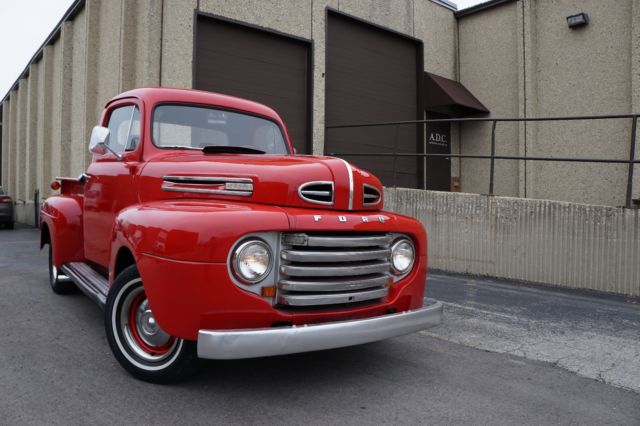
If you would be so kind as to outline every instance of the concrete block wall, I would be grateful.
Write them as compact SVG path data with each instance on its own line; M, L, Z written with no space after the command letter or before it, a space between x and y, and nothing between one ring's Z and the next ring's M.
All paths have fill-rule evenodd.
M519 41L517 27L519 2L513 2L466 17L459 20L459 53L460 81L479 99L484 103L495 117L521 117L519 86ZM462 190L471 193L489 193L489 161L482 159L462 159L453 162L460 165ZM460 143L460 153L470 155L490 155L491 123L469 123L461 126ZM519 182L519 169L522 165L514 161L497 161L495 172L495 192L502 195L516 196L520 195ZM496 128L497 154L506 155L520 155L519 126L512 123L503 123Z
M161 85L161 45L163 4L166 9L185 8L180 2L148 0L88 0L80 11L60 27L57 37L43 49L39 59L30 65L28 71L10 93L3 103L2 186L16 200L15 213L17 221L35 225L35 208L34 191L39 188L41 201L52 193L50 183L58 176L76 176L85 171L91 160L87 147L90 131L99 121L105 103L117 94L135 87ZM168 54L165 61L191 71L191 64L182 64ZM191 80L177 86L190 87ZM190 20L193 16L195 2L189 13Z
M640 2L629 0L518 0L460 18L458 22L460 80L490 109L493 117L516 117L624 114L640 112L640 51L637 46L640 39ZM560 200L603 205L619 206L625 204L627 165L497 161L496 166L496 194ZM497 154L514 155L628 159L631 140L630 120L620 120L528 123L499 123L497 130ZM462 189L467 192L488 193L488 160L462 160ZM461 143L463 153L490 154L490 124L463 124ZM566 16L585 11L590 17L590 25L577 29L567 28ZM640 198L640 177L635 178L634 198Z
M428 235L429 268L437 270L512 279L571 288L588 289L630 296L640 296L640 210L554 201L415 190L407 189L385 189L385 209L418 218L425 225Z
M63 23L54 39L44 48L38 60L34 62L3 104L3 161L2 185L17 200L16 215L20 222L34 223L34 190L39 189L42 200L51 194L50 183L56 176L77 176L85 170L92 159L86 147L91 130L98 122L105 103L119 93L135 87L151 86L192 87L194 18L196 10L307 39L313 40L313 153L322 154L324 147L324 97L326 8L330 7L425 41L425 69L452 78L456 78L456 22L451 10L428 0L394 0L387 2L372 0L297 0L293 2L278 0L233 2L218 0L87 0L73 18Z

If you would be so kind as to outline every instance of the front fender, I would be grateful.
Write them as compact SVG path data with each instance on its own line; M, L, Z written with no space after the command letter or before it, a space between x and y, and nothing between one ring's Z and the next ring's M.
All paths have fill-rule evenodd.
M246 309L258 311L268 309L267 302L238 288L229 280L226 265L229 250L242 235L258 232L273 231L285 231L290 228L287 214L279 207L264 205L191 200L187 201L166 200L146 203L129 207L118 214L115 223L114 247L112 251L112 260L120 247L124 246L131 250L142 278L149 303L160 326L174 336L195 339L204 311L208 311L202 303L212 295L219 301L218 310L224 309L225 304L242 306ZM110 268L110 278L113 279L114 260Z
M184 261L216 263L226 262L228 252L231 246L241 235L265 231L284 231L290 228L288 217L283 208L267 205L217 202L218 201L171 201L167 200L145 203L129 207L118 214L115 225L116 238L122 239L132 250L136 258L141 254L148 254L158 257Z
M45 224L50 233L50 239L53 249L53 264L58 267L65 263L77 261L84 261L83 232L83 222L82 218L83 210L83 201L82 197L61 195L47 198L41 208L40 223L43 229ZM45 237L41 235L41 248L46 242Z

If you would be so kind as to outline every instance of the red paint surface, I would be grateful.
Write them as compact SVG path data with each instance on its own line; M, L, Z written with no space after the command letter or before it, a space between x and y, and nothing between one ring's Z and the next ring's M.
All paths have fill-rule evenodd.
M367 172L351 166L354 185L353 209L348 211L349 175L346 162L335 158L288 155L206 155L198 151L185 151L156 148L150 138L151 111L159 103L184 103L214 106L267 117L284 128L289 150L293 152L284 124L278 115L268 107L246 100L204 92L175 89L139 89L122 94L107 104L101 123L105 126L113 108L133 103L140 108L142 124L139 147L118 160L111 154L95 155L87 171L88 180L61 179L61 195L48 198L42 207L41 222L50 233L54 249L55 266L74 261L88 261L100 270L109 271L109 281L113 282L116 256L123 247L132 253L142 277L149 303L160 326L175 337L196 339L198 329L219 329L269 327L275 322L314 323L369 317L384 314L391 308L399 311L421 307L423 299L427 262L426 236L422 225L414 219L382 211L383 201L374 207L363 207L362 188L365 183L382 190L379 180ZM227 261L229 250L244 234L272 231L344 231L399 232L411 235L419 257L412 272L391 288L388 297L380 303L352 308L325 308L311 312L295 312L276 308L259 296L238 288L228 276ZM168 192L161 189L164 175L247 177L254 180L254 191L251 197ZM308 203L298 197L297 188L308 181L333 181L335 186L335 205L326 207ZM338 215L346 217L346 222L339 222ZM322 220L315 221L314 215L322 215ZM379 215L385 218L384 224L378 220Z

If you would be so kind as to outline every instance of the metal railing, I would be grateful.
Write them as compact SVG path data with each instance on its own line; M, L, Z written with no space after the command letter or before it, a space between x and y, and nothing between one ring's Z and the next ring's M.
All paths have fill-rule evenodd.
M635 153L638 118L640 114L617 114L613 115L562 116L544 117L512 118L455 118L397 121L334 125L326 126L325 130L352 128L376 127L385 126L396 126L396 139L398 135L398 126L434 123L460 123L491 122L491 149L490 155L441 153L396 153L397 140L394 144L394 152L375 153L347 152L330 152L332 156L374 157L393 156L394 160L393 167L393 178L395 187L396 161L398 157L426 158L431 157L484 159L490 160L490 170L489 195L494 196L495 160L537 161L560 162L589 163L628 164L627 183L625 202L625 208L632 208L634 164L640 164L640 159L636 159ZM558 121L603 120L616 120L625 119L631 120L631 133L628 159L594 158L568 157L516 156L506 155L496 155L496 127L499 122L535 122Z

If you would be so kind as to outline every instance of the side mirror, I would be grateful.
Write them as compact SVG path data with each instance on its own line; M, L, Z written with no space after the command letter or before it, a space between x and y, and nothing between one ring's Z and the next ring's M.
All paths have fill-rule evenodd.
M114 154L117 159L120 160L122 159L121 155L109 147L108 145L110 133L109 129L101 126L95 126L92 131L90 139L89 147L89 151L94 154L103 155L108 151Z

